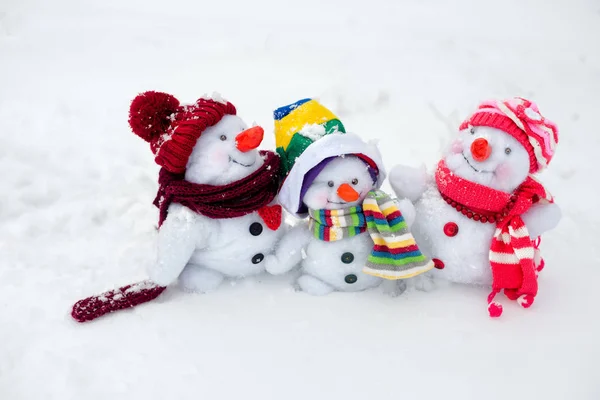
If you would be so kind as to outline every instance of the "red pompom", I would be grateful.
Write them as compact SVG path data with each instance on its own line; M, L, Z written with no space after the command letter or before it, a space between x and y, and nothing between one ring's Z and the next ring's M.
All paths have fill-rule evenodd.
M174 96L166 93L151 91L147 91L135 97L131 104L129 115L129 123L132 131L146 141L150 142L156 139L167 131L171 122L169 117L178 110L180 103Z
M488 308L489 316L493 318L497 318L501 316L503 311L503 308L501 304L494 302L490 302L492 303L488 304Z

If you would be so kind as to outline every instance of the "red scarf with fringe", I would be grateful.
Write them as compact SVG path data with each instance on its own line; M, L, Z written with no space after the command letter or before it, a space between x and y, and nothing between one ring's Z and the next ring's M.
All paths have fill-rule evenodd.
M538 290L537 274L543 265L543 260L539 257L538 244L530 238L527 228L521 217L535 203L553 203L552 197L539 182L530 176L512 193L507 193L472 182L455 175L447 166L444 160L440 160L435 175L437 186L442 196L458 210L469 217L484 223L496 223L496 229L490 245L489 258L493 276L492 291L488 297L488 311L493 318L502 314L502 306L493 299L502 289L509 299L518 301L521 306L528 308L533 302Z

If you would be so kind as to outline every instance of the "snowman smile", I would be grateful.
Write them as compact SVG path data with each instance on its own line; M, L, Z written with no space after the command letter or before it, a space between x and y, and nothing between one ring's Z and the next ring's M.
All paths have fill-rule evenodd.
M230 156L229 157L229 161L235 163L244 167L250 167L254 165L256 163L254 162L248 165L244 164L241 163L237 161Z
M495 172L496 171L492 171L480 170L476 169L470 162L466 156L465 157L464 153L465 152L461 153L461 154L467 163L475 172L482 173L489 173L494 174Z

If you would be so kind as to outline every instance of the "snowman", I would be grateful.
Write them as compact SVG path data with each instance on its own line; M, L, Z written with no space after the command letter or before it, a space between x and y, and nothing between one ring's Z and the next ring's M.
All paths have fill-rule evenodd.
M305 99L274 111L277 150L281 157L285 179L281 188L279 200L287 211L301 219L308 216L308 224L300 223L283 239L281 244L301 262L302 272L297 281L298 289L313 295L324 295L335 291L352 292L365 290L379 286L385 278L394 283L386 286L386 291L396 294L402 290L402 285L396 285L396 280L424 272L433 267L433 263L417 251L408 255L415 256L410 260L401 253L391 254L387 246L391 248L397 243L386 243L390 231L386 221L387 233L380 234L375 223L374 213L383 211L397 212L389 219L407 232L407 221L414 217L414 208L408 200L402 206L406 213L400 213L399 206L383 193L377 190L385 178L385 171L379 150L374 144L363 142L359 136L345 132L344 126L334 114L315 100ZM292 262L275 264L269 271L274 274L286 272ZM395 230L396 238L410 239L410 233ZM303 260L297 255L302 252L306 253ZM367 211L366 200L372 203ZM381 246L375 247L374 240ZM395 265L388 269L390 262Z
M290 259L289 252L276 253L276 244L284 233L281 206L274 203L279 185L280 158L273 152L256 150L263 138L264 132L260 126L249 127L237 116L235 107L218 95L202 98L190 105L181 105L177 99L169 94L150 91L136 97L131 104L129 123L134 133L150 143L157 164L161 166L159 177L159 189L154 203L159 209L159 224L156 262L148 270L150 280L96 297L79 305L77 319L89 320L100 314L141 303L157 296L167 286L177 281L185 291L205 293L217 288L225 278L237 279L260 274L271 264L284 264ZM110 304L107 311L99 311L98 298L105 298Z
M474 114L461 124L459 133L437 166L433 177L427 176L425 170L401 165L395 166L390 173L390 183L397 196L409 199L415 203L417 213L413 231L424 252L432 257L438 270L435 275L456 283L492 286L492 291L488 297L488 311L492 317L501 316L502 306L493 299L502 289L509 299L516 300L525 308L530 307L537 293L537 275L544 265L539 253L539 239L541 235L557 226L561 216L560 210L544 187L530 175L544 169L553 157L558 140L558 131L556 125L542 116L536 104L523 98L515 98L503 101L490 101L482 103Z

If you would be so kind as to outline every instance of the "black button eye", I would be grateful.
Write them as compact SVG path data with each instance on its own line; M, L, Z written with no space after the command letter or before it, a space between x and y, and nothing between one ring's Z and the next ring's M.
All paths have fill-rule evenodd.
M328 185L329 187L333 187L334 186L334 182L332 181L328 181Z
M510 147L507 147L505 150L505 154L509 155L512 151Z
M350 275L346 275L344 279L346 283L351 284L356 283L357 279L358 279L356 275L352 274L348 274Z
M220 138L221 141L223 141L227 140L227 136L225 135L221 135Z
M263 261L264 257L265 256L261 253L258 253L252 257L252 263L254 264L258 264Z
M358 179L356 178L355 177L352 181L353 186L354 185L357 185L358 183Z
M350 252L344 252L341 257L341 261L346 264L349 264L353 262L354 260L354 255Z
M475 134L475 128L473 127L471 127L470 130L471 135Z
M249 232L254 236L257 236L261 234L263 230L263 228L261 224L257 222L255 222L251 224L249 228Z

